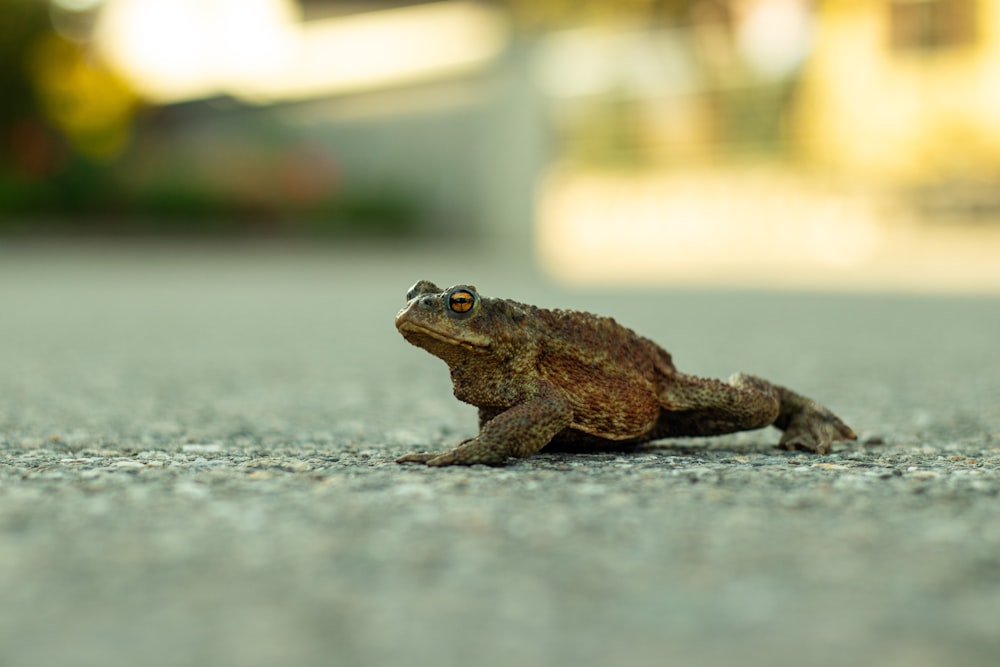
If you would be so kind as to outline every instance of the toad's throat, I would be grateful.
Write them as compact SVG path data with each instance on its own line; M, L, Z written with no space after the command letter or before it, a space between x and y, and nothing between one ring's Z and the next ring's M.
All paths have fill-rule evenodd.
M399 324L397 328L404 337L412 342L416 343L418 341L410 339L424 336L449 345L456 345L469 350L486 351L490 346L489 342L485 340L473 340L457 338L412 322L404 321Z

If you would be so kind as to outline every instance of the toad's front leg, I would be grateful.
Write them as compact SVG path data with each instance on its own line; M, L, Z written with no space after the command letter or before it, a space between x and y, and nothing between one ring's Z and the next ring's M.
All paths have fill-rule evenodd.
M462 443L453 449L441 452L407 454L396 460L400 463L415 462L434 466L483 464L490 465L504 465L509 457L526 457L540 450L558 433L570 425L572 418L572 410L568 399L556 390L544 392L497 415L483 425L478 436Z

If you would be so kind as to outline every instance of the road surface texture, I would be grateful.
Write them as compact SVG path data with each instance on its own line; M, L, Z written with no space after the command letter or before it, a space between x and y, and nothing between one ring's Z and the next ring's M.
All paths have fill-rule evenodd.
M461 248L307 249L53 246L4 244L0 255L0 666L345 665L482 666L715 665L997 665L1000 639L1000 301L986 298L639 290L585 291L556 286L525 267ZM829 405L860 433L860 441L822 457L777 451L774 429L717 438L661 442L628 452L539 455L501 469L400 466L392 461L403 452L450 445L476 432L475 410L453 399L444 363L404 342L391 324L407 288L420 277L445 285L469 281L487 295L606 313L667 347L683 371L722 377L745 370L787 385Z

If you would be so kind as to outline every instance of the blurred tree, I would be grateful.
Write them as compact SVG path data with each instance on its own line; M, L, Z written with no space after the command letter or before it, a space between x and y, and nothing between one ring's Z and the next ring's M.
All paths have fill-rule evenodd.
M123 80L88 53L85 47L52 33L41 36L28 58L39 105L46 118L67 138L74 150L88 158L102 160L117 156L125 148L129 135L131 118L138 99Z
M51 30L48 18L47 3L36 0L0 0L0 15L4 16L0 24L0 88L3 92L3 100L0 104L0 173L11 170L32 175L44 167L37 148L51 144L54 138L39 120L38 103L27 64L28 55L40 36Z
M137 100L131 89L95 57L89 46L89 29L67 30L69 18L78 27L88 27L84 11L70 16L59 15L47 0L0 0L0 89L4 94L0 107L0 213L0 228L24 230L38 226L36 221L28 222L27 218L67 215L62 224L74 227L80 225L79 214L105 212L116 207L118 197L110 158L117 157L127 145Z

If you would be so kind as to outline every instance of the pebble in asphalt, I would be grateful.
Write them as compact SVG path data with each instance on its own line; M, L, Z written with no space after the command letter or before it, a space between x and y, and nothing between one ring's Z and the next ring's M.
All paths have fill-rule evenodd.
M1000 304L992 298L670 291L581 291L555 286L528 269L425 251L24 247L0 252L0 665L24 665L555 665L770 664L995 665L1000 648ZM405 451L451 444L475 432L475 410L454 400L443 363L401 341L391 324L407 287L420 277L446 284L472 281L487 294L608 314L666 346L684 371L724 377L738 369L776 380L825 402L856 428L862 440L821 457L777 451L775 430L657 443L628 452L544 454L502 468L433 469L392 463Z

